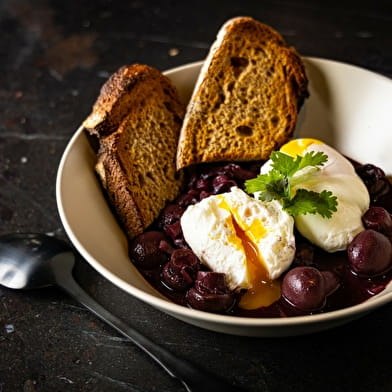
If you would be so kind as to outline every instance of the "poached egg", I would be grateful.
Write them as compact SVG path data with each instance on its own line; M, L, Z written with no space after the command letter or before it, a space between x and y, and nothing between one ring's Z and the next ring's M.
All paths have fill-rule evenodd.
M293 181L300 176L304 177L292 189L293 193L300 188L320 193L324 190L331 191L338 201L337 210L329 219L316 214L299 215L295 217L295 226L302 235L317 246L329 252L344 250L357 234L363 230L362 216L369 207L370 199L366 186L356 173L354 168L350 161L334 149L319 140L309 138L293 139L281 147L280 151L293 157L302 156L311 151L322 152L328 156L327 162L317 171L307 177L305 171L310 168L305 168L293 175ZM271 161L267 161L261 168L261 174L270 171Z
M295 254L294 221L292 217L284 211L278 201L262 202L253 198L237 187L232 187L230 192L208 197L196 204L188 207L182 216L181 221L182 230L186 241L200 260L213 271L225 273L228 287L232 290L247 289L246 293L241 298L239 306L246 309L253 309L263 306L267 306L276 301L280 296L280 283L277 279L291 264Z

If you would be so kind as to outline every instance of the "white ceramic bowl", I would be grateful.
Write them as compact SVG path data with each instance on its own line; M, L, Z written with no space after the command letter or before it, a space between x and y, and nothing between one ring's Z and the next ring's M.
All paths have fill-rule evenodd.
M128 258L126 237L119 227L106 202L94 173L95 156L88 143L81 127L70 140L60 163L57 180L57 203L62 222L69 237L77 249L94 268L110 281L131 295L183 321L207 329L232 334L269 337L305 334L330 328L355 319L392 300L392 284L381 293L364 303L341 310L317 315L275 319L247 318L220 315L194 310L174 304L165 298L147 283ZM310 95L301 112L297 126L296 136L309 136L318 138L335 147L343 153L364 163L369 162L381 166L388 174L392 174L392 156L390 149L392 142L391 110L392 94L392 81L382 76L350 65L317 58L304 58L310 85ZM166 72L177 87L182 99L187 102L201 66L200 61L173 69Z

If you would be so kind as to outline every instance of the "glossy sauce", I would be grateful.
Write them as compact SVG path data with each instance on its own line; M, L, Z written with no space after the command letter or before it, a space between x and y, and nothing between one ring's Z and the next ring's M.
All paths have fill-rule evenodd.
M312 245L305 239L300 236L296 236L297 250L302 244L313 249L313 257L310 264L321 270L330 271L339 277L340 285L336 291L327 297L326 305L318 313L336 310L355 305L367 300L382 291L392 281L392 270L380 276L372 278L361 278L354 274L350 268L346 252L328 253ZM236 224L237 236L241 238L242 244L248 256L249 267L253 270L256 282L254 290L238 294L236 303L227 313L234 316L267 318L274 317L285 317L298 316L307 314L296 309L280 297L280 284L279 280L273 282L269 281L262 263L262 255L259 255L252 245L252 241L247 236L245 231ZM181 305L188 306L185 297L186 292L177 292L168 288L161 280L159 267L148 271L139 270L152 286L172 301ZM382 206L391 213L392 209L392 186L389 192L376 200L372 200L372 205ZM209 176L202 171L198 176L189 182L188 190L184 190L184 195L180 196L178 200L183 200L191 194L193 198L195 191L194 185L199 178L205 179ZM295 259L292 266L305 265ZM252 169L257 173L259 168ZM354 166L359 165L353 161ZM154 230L158 227L153 225ZM241 187L240 181L237 185ZM208 170L217 170L213 168Z

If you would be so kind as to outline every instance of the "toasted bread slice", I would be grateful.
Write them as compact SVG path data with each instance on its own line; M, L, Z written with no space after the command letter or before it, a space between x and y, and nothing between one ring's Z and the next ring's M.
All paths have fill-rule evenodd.
M98 136L99 140L98 160L96 170L107 193L111 203L130 239L143 232L153 221L167 202L174 199L179 193L182 183L182 174L176 172L175 162L178 138L186 107L180 102L175 88L167 77L156 69L145 65L138 64L120 68L107 82L103 87L91 114L84 122L84 126L89 133Z
M188 106L180 136L177 157L177 169L202 162L225 161L241 161L267 159L271 152L287 141L294 131L299 110L307 94L307 79L302 61L296 50L288 46L280 34L270 27L249 17L237 17L226 22L221 29L203 65Z

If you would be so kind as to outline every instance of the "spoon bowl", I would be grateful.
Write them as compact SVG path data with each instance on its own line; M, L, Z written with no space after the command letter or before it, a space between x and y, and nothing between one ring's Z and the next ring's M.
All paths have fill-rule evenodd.
M75 257L69 245L62 241L52 237L43 234L35 233L22 234L22 233L4 235L0 237L0 284L9 288L16 289L35 289L58 284L58 279L67 274L71 274L73 268L75 263Z

